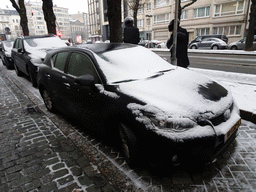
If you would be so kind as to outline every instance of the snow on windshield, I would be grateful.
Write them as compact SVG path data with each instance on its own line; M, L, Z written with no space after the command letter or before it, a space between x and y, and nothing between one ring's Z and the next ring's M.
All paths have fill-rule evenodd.
M175 67L151 51L145 48L139 46L135 47L110 51L99 54L95 56L107 79L109 83L110 82L115 82L129 80L133 80L146 78L151 76L157 73L157 72L171 69L175 69Z

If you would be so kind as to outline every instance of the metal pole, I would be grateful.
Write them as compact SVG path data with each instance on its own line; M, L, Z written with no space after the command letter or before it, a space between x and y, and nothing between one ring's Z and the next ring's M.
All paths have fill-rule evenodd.
M174 23L173 36L173 40L172 55L171 62L173 65L177 65L176 51L177 49L177 36L178 24L177 26L178 22L178 11L180 0L175 0L175 10Z

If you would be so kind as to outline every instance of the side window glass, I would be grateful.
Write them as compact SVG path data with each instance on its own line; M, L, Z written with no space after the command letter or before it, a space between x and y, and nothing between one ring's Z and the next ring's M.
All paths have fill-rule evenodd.
M52 58L53 63L55 68L56 68L64 72L66 61L69 54L69 52L60 52L62 53L55 54Z
M68 69L67 73L75 76L79 76L87 74L90 74L94 76L96 84L97 82L98 84L98 77L97 73L95 69L92 61L87 55L79 53L72 53L72 54L69 61Z
M18 39L18 49L22 48L22 40L20 39Z

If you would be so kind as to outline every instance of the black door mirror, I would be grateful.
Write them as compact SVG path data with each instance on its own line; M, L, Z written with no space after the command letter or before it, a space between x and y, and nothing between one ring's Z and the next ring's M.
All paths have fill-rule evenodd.
M94 76L93 76L89 74L85 74L87 75L83 75L78 77L73 81L77 84L83 86L88 86L93 87L95 84Z

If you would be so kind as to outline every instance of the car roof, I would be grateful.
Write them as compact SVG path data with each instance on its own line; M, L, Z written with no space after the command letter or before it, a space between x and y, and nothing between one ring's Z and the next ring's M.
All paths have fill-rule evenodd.
M18 38L27 39L31 39L40 38L53 37L58 37L56 35L52 34L48 34L44 35L38 35L26 36L22 36Z

